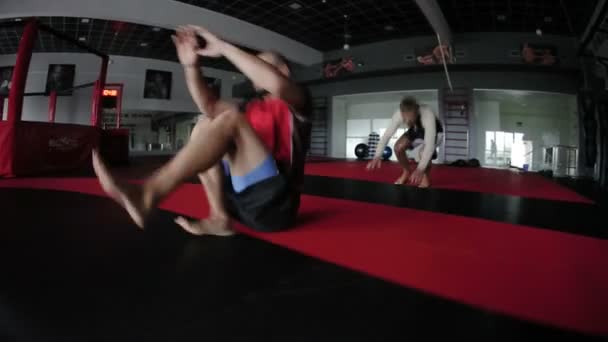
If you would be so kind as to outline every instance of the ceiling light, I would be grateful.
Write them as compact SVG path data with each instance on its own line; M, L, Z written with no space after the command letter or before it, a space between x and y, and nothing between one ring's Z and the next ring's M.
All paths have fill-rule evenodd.
M289 7L293 10L298 10L302 8L302 5L301 4L297 2L294 2L289 5Z
M79 37L78 40L81 41L86 41L86 37L82 36L84 37Z
M15 18L14 21L17 22L21 22L22 20L22 18Z
M322 0L322 3L326 4L324 3L328 2L326 0Z
M349 50L350 49L350 45L347 43L345 43L343 47L344 50Z
M543 34L542 30L539 28L537 28L536 33L538 36L542 36Z
M393 31L394 29L395 28L391 25L387 25L383 28L387 31Z
M147 42L144 42L140 43L140 46L143 47L147 47L148 45L148 43Z
M162 29L158 27L153 27L152 31L153 30L154 32L158 32Z
M86 18L82 18L81 20L81 24L82 23L86 24L90 22L90 19Z
M498 14L500 15L497 15L497 20L502 21L506 21L506 15L502 14Z

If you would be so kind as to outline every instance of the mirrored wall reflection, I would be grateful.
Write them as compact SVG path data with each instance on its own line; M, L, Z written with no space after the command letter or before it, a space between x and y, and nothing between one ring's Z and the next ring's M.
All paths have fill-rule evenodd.
M390 124L392 115L399 109L399 105L402 99L406 96L415 97L420 104L428 105L438 114L438 91L434 90L415 90L413 91L402 91L360 94L340 96L334 97L334 102L338 101L342 103L342 113L337 112L334 107L334 115L340 115L344 117L346 128L345 135L346 141L344 147L344 155L340 156L352 159L356 158L355 153L355 147L361 143L368 144L370 138L370 134L375 133L382 136ZM393 148L396 141L405 131L404 129L398 129L394 136L389 140L388 147ZM390 159L396 162L396 155L393 153Z
M545 156L548 150L557 147L572 149L578 149L578 126L576 96L572 94L564 94L540 92L501 90L475 90L475 107L471 130L471 153L482 162L483 166L500 168L513 167L535 171L551 169L555 167Z
M188 142L192 130L198 119L198 113L149 112L130 112L122 113L120 127L129 129L129 150L132 155L157 155L174 154ZM103 123L105 127L115 127L115 113L109 111L104 114L104 121Z

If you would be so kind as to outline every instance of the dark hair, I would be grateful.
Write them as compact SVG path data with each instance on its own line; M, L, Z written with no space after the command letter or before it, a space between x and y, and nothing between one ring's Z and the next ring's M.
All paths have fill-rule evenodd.
M401 101L400 108L401 112L413 112L418 113L420 107L416 99L412 97L406 97Z

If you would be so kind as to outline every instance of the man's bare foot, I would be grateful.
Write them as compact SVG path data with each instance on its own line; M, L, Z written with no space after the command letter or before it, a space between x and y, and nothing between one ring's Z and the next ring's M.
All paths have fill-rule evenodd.
M399 185L403 185L407 183L409 177L409 173L402 173L402 175L396 180L394 184Z
M422 180L418 186L420 188L429 188L431 184L429 178L425 175L422 179Z
M235 234L231 224L230 219L224 218L210 218L197 221L192 221L188 220L183 217L179 217L175 219L175 223L182 227L186 231L194 235L200 236L203 235L230 236Z
M110 197L118 203L126 210L138 227L143 228L146 216L152 207L144 205L143 192L141 186L120 181L113 176L101 159L97 151L93 151L93 167L102 188Z

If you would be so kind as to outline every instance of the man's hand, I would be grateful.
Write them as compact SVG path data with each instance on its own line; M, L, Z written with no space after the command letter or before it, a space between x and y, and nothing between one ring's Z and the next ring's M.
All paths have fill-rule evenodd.
M223 49L226 44L223 40L219 38L214 34L209 31L205 28L200 26L190 25L187 27L205 40L205 46L201 48L197 49L197 54L201 56L217 58L222 57L223 53Z
M176 34L172 35L172 39L175 45L179 61L183 66L188 67L197 67L198 63L199 57L197 53L198 45L194 31L187 29L183 27L176 28Z
M375 158L367 164L367 170L370 171L381 168L382 163L382 159L378 158Z
M424 176L424 172L418 169L416 169L411 175L409 179L409 184L414 185L412 186L417 186L421 183Z

